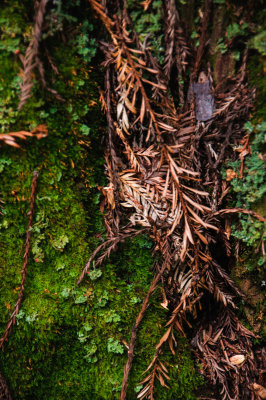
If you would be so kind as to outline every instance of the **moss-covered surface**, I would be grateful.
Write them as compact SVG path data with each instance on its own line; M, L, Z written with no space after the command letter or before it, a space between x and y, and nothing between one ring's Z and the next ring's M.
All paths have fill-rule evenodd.
M76 281L92 251L104 237L104 230L99 209L99 194L96 185L105 183L102 144L106 123L98 101L98 86L102 80L97 58L89 65L84 62L84 57L89 59L88 52L82 50L87 44L90 55L94 53L93 36L83 36L79 42L71 36L64 38L57 34L48 40L50 53L59 72L58 77L48 68L47 82L66 100L62 104L41 88L36 79L32 96L21 112L17 112L19 88L19 51L23 53L29 41L32 22L32 2L7 1L0 12L0 18L2 22L0 62L1 66L0 85L1 132L20 130L30 130L40 123L46 123L49 132L47 137L38 141L32 138L21 144L22 150L4 146L0 150L1 197L4 202L0 222L0 334L2 334L16 300L19 288L28 215L31 180L33 171L39 170L38 186L32 237L32 255L29 263L23 304L9 340L0 356L0 367L9 385L15 400L43 399L117 399L122 380L123 367L127 357L126 345L130 338L130 330L140 309L141 301L148 289L152 276L151 242L145 237L137 238L121 245L118 252L99 270L92 272L80 287L76 286ZM156 344L164 331L164 324L167 320L166 312L158 306L161 295L159 288L154 295L144 321L139 332L132 374L130 378L128 399L135 399L141 375L152 358ZM170 391L158 387L158 399L195 399L194 390L202 382L196 371L189 346L184 339L178 339L177 355L173 358L166 349L163 358L172 378Z
M56 26L50 26L46 44L60 75L55 75L50 64L46 64L48 86L53 87L66 101L61 103L40 86L36 71L33 95L20 113L16 111L18 105L20 53L24 54L30 38L34 2L6 1L0 12L1 31L0 54L0 132L31 130L42 122L48 125L48 137L39 141L31 138L21 144L22 150L4 146L0 147L0 197L4 202L0 219L0 334L2 334L16 300L19 288L28 215L32 171L39 170L39 175L32 240L32 255L29 263L23 304L12 333L0 357L0 367L7 380L15 400L39 399L117 399L121 384L130 332L152 277L151 243L146 236L122 243L116 254L99 270L93 270L81 286L76 286L76 281L91 253L105 236L99 205L100 196L96 186L105 184L102 140L106 127L105 118L100 108L98 86L102 84L102 75L97 56L90 61L96 50L92 14L85 2L65 1L63 11L58 0L58 9L48 11L57 15L57 26L64 21L75 23L76 30L52 34ZM250 82L258 87L258 95L252 124L246 127L251 130L255 149L246 166L244 179L232 182L231 205L251 206L258 212L262 211L261 144L254 139L262 136L261 119L265 114L261 56L254 50L248 63ZM253 288L256 304L241 307L240 312L250 325L261 333L263 326L259 322L262 306L263 279L260 253L254 255L261 228L244 216L235 235L245 235L246 243L241 249L241 256L233 274L244 290ZM167 314L160 306L161 293L157 288L139 332L132 371L129 384L128 399L135 399L141 375L153 357L155 347L164 330ZM177 354L173 357L166 348L162 358L171 375L170 390L157 387L158 399L195 399L194 390L202 384L188 344L184 339L177 338ZM161 2L156 0L153 4L153 18L139 18L140 12L138 7L132 17L138 20L137 30L146 32L148 24L152 24L155 35L159 35L161 19ZM153 40L153 49L160 58L161 52L161 35L156 44ZM191 25L194 29L198 22L191 17ZM134 1L129 1L129 8L134 9Z
M239 242L239 252L237 261L232 270L232 276L235 281L246 297L240 304L240 310L239 314L248 328L256 332L258 336L255 342L261 345L265 344L266 334L265 315L266 309L265 294L266 290L265 273L265 257L264 253L265 237L265 222L261 222L243 214L240 218L232 220L232 234ZM242 179L234 178L232 182L231 195L235 205L239 207L244 207L252 210L266 218L265 197L265 162L262 156L265 146L265 137L266 125L262 118L265 114L265 107L263 107L264 89L263 83L265 79L261 79L260 73L262 64L259 61L258 55L253 55L250 59L249 66L249 74L251 82L257 88L256 107L252 116L253 124L249 121L246 126L251 139L251 154L245 161L244 175ZM240 163L236 162L231 164L235 171L239 171ZM254 65L254 59L258 61Z
M259 33L254 37L258 37L258 41L251 39L249 41L249 55L247 65L248 78L251 86L256 88L256 94L253 111L250 117L251 120L245 124L247 133L250 137L250 143L251 153L245 160L243 178L235 177L231 182L231 189L229 193L231 205L234 206L251 209L265 218L266 218L265 197L265 160L262 155L265 153L265 138L266 126L265 119L266 115L265 98L265 61L261 50L262 38L261 32L265 32L265 17L264 20L265 10L256 14ZM265 243L265 224L248 216L242 215L237 219L232 219L232 234L239 242L239 247L238 258L231 272L233 278L240 288L246 297L239 305L240 308L239 315L248 328L256 332L258 336L254 343L261 345L265 344L266 335L265 314L266 307L265 298L266 285L265 278L265 259L263 247ZM240 162L236 161L227 165L232 167L237 174L240 167ZM257 43L256 47L253 43Z

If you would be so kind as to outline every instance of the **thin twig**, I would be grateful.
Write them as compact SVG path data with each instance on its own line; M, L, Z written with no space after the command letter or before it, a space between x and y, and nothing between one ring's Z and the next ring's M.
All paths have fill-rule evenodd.
M117 236L111 238L107 240L97 247L93 252L83 270L78 280L77 281L77 286L81 283L88 271L92 262L100 251L105 250L105 251L101 257L97 260L97 265L101 264L105 258L109 257L112 251L116 249L117 244L127 238L136 236L146 232L146 228L141 230L135 230L131 232L127 233L121 233Z
M262 222L266 222L266 219L262 216L255 212L254 211L241 208L234 208L230 209L223 209L218 211L212 214L215 216L216 215L230 214L237 213L241 213L245 214L250 215L255 218Z
M205 0L205 9L204 13L203 18L201 33L199 45L197 52L196 60L193 73L194 78L196 78L204 51L204 49L206 42L206 38L209 21L210 14L211 8L211 1L209 0Z
M143 302L141 310L138 315L135 323L131 331L131 336L128 353L128 358L126 364L124 368L124 373L121 391L120 394L120 400L126 400L126 393L128 384L128 380L129 374L131 369L134 356L134 349L137 336L137 331L146 311L150 297L155 289L163 273L167 267L167 263L164 263L162 267L158 273L154 278L145 298Z
M41 36L44 17L47 0L40 0L40 2L36 2L36 10L34 27L33 32L33 37L28 46L26 52L23 62L23 78L21 88L21 93L18 108L19 112L26 103L28 99L31 95L31 89L33 85L32 80L32 72L36 65L36 57L38 53L39 43Z
M11 333L13 327L16 321L16 317L19 312L23 298L25 282L27 273L27 269L30 253L30 248L31 230L34 212L35 199L36 195L37 180L39 172L34 170L33 175L31 189L30 206L29 217L26 235L25 252L23 257L24 261L21 273L22 276L18 298L13 311L9 320L7 324L3 335L0 339L0 348L3 349L4 345Z

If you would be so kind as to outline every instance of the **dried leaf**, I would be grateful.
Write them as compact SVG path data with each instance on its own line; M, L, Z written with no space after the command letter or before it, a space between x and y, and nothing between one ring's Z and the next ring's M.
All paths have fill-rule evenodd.
M235 178L237 178L237 174L234 170L230 169L227 169L226 172L226 181L230 181Z
M196 229L194 231L204 244L208 245L208 242L206 238Z
M256 383L254 383L253 382L252 387L256 394L258 396L262 399L266 399L266 390L263 386Z
M136 109L128 99L126 96L125 100L125 104L130 111L134 114L138 113L137 112L137 111Z
M185 234L188 238L191 243L194 244L194 242L190 228L186 217L185 218Z
M144 396L146 392L150 389L151 385L148 385L142 390L141 391L138 395L137 397L138 399L142 397L143 397L143 394Z
M142 100L140 112L140 122L143 123L145 112L145 100L143 96L142 99Z
M230 362L234 365L238 366L244 363L245 359L245 356L241 354L237 354L239 355L235 355L229 358Z
M159 349L162 345L168 338L172 329L172 327L169 327L165 334L162 337L156 347L156 349Z

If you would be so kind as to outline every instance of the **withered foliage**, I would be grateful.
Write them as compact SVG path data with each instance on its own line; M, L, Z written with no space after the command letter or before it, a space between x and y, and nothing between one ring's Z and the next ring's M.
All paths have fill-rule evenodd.
M15 140L20 139L24 140L28 137L36 137L38 140L47 136L48 132L47 126L45 124L41 124L34 128L31 132L25 131L10 132L6 134L0 134L0 143L2 142L1 141L6 144L11 146L20 148L21 147L17 141Z
M22 58L23 66L23 78L21 88L21 92L18 110L21 110L31 95L31 89L33 84L32 79L32 74L33 70L36 66L37 61L36 58L38 56L39 42L41 37L42 31L42 27L46 8L47 0L41 0L39 1L35 1L35 21L33 31L32 39L29 44L27 48L25 56Z
M174 83L178 88L179 101L181 105L184 105L185 100L184 89L185 73L188 62L191 57L191 52L185 38L180 19L174 0L164 1L165 27L165 33L164 37L165 47L165 61L163 70L167 83L169 84L171 78L171 74L174 69L176 70L176 78Z
M48 91L52 93L60 102L65 100L58 94L56 90L48 87L46 82L45 75L45 70L42 62L39 56L39 46L41 39L43 30L43 26L46 8L48 0L35 0L35 6L34 25L33 27L32 38L26 50L25 56L20 55L21 60L23 65L22 75L21 92L19 101L18 110L21 110L31 96L31 92L33 84L33 72L36 67L39 73L41 82L43 87ZM53 64L50 54L46 50L48 61L52 69L58 74L57 68Z
M222 164L227 157L238 158L232 147L242 146L245 135L243 124L249 117L255 93L248 85L245 72L247 52L243 55L241 68L235 76L231 76L214 91L216 109L211 119L204 124L196 121L193 106L189 106L186 101L183 83L178 86L178 100L180 107L176 108L168 85L172 74L182 80L189 69L192 82L196 80L203 60L211 4L206 0L198 51L189 47L184 36L179 16L174 1L164 1L166 54L163 69L151 53L148 42L143 44L139 41L127 12L125 2L122 8L120 2L110 2L109 11L105 1L90 0L91 5L109 33L112 42L100 44L106 57L104 64L106 71L105 90L101 95L102 104L107 116L108 130L106 141L106 163L109 185L101 189L105 199L105 221L109 238L93 253L77 283L81 282L95 257L98 266L124 238L146 231L154 242L154 252L161 254L160 260L154 267L154 279L133 329L120 398L125 400L129 373L132 363L137 330L147 307L149 299L157 284L162 281L165 295L163 305L168 308L170 316L165 333L157 345L154 358L147 369L138 398L154 399L155 381L166 387L169 383L168 370L159 357L166 341L174 355L176 350L176 334L189 334L196 353L203 366L204 375L220 390L222 399L255 399L256 395L252 387L258 378L259 367L252 349L253 333L245 328L236 316L235 296L243 296L226 271L226 260L222 266L215 252L215 246L222 248L224 261L231 255L231 248L225 229L224 214L244 211L239 209L229 210L223 209L223 201L229 189L229 184L222 181L220 171ZM150 2L145 1L143 6L148 9Z

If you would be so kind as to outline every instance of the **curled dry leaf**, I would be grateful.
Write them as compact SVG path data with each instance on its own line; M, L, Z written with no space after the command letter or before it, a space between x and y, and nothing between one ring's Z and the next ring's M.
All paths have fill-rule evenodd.
M235 178L237 178L237 173L232 169L227 169L226 172L226 181L230 181Z
M4 143L18 148L21 147L16 141L16 139L20 139L24 140L28 137L33 137L33 136L39 139L43 138L47 136L48 132L47 126L45 124L41 124L31 131L32 132L24 131L10 132L6 134L0 134L0 140Z
M245 356L240 354L236 355L235 355L229 358L229 361L234 365L238 366L242 364L245 360Z
M109 205L112 210L115 208L114 190L114 189L112 184L111 183L108 187L104 187L103 190L105 194Z
M258 396L262 399L266 399L266 390L263 386L256 383L253 383L251 386L253 390L256 394Z

